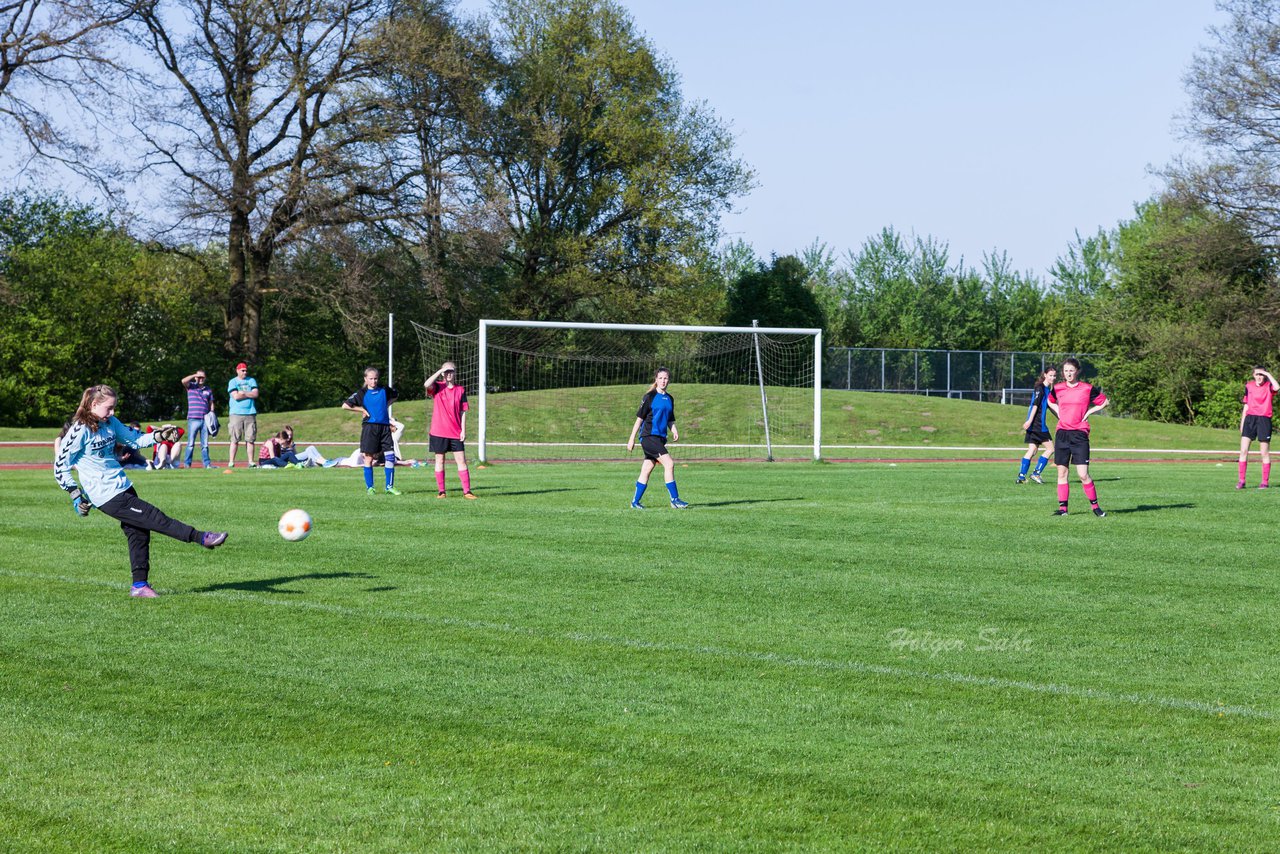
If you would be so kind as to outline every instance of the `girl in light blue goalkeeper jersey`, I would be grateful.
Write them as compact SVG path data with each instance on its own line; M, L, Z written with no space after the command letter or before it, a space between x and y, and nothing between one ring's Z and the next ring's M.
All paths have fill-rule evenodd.
M93 507L118 521L128 543L133 582L130 595L135 598L154 598L158 595L149 584L149 555L150 533L155 531L185 542L198 543L208 549L215 548L227 540L227 532L203 532L169 517L153 506L139 498L115 453L117 443L139 450L170 438L169 427L150 433L141 433L121 423L114 415L117 396L109 386L98 385L85 389L78 409L56 442L55 477L59 486L69 494L72 510L82 518L87 517ZM80 482L71 476L74 468Z

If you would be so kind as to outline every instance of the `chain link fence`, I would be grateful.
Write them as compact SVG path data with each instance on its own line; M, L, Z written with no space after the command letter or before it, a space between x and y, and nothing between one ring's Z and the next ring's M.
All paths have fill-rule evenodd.
M1063 359L1073 354L1081 363L1085 378L1096 377L1097 354L951 350L828 347L824 359L823 388L931 395L992 402L1028 404L1036 379L1044 368L1051 365L1059 368Z

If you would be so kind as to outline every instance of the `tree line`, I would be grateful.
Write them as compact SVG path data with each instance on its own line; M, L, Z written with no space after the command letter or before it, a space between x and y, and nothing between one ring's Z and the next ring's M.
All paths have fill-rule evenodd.
M1166 188L1112 228L1072 239L1045 278L1018 271L1004 253L990 252L975 265L950 259L945 240L888 229L841 250L821 242L764 260L745 242L723 242L718 220L753 184L751 169L736 156L731 130L705 105L684 100L677 72L612 0L500 0L488 17L465 17L446 0L14 0L0 43L0 137L27 146L32 165L74 170L121 204L84 205L49 189L0 196L0 425L60 422L90 382L116 383L130 412L166 418L181 404L175 378L249 359L263 385L264 405L277 410L328 405L347 389L360 364L381 361L387 312L450 331L469 330L480 316L570 320L822 326L831 345L1103 353L1100 379L1124 412L1141 417L1224 426L1235 420L1239 385L1253 361L1272 365L1280 347L1275 239L1280 233L1280 144L1271 139L1280 87L1260 58L1280 57L1280 18L1271 2L1236 0L1221 4L1231 20L1191 62L1187 129L1206 157L1165 167ZM396 352L415 351L405 336Z

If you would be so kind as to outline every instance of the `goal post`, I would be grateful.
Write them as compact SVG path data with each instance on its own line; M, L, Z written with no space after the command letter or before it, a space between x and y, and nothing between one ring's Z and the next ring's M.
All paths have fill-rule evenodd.
M455 361L473 406L474 444L479 459L625 459L625 440L644 389L657 367L669 368L676 401L679 459L821 458L821 385L823 354L821 329L803 328L569 322L483 319L474 333L450 335L413 324L422 347L424 371L432 374L446 358Z

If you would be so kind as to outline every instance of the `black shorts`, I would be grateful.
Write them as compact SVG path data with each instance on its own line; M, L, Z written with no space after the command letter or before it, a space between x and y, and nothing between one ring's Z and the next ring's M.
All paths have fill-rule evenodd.
M644 459L657 462L660 457L669 453L666 446L667 440L665 436L651 435L641 438L641 447L644 453Z
M1054 460L1056 465L1063 466L1074 464L1088 466L1090 461L1090 448L1089 435L1088 431L1072 430L1059 430L1055 442Z
M362 427L362 431L360 443L360 449L363 454L370 455L393 453L394 449L391 426L387 424L364 423Z
M459 439L429 435L429 449L432 454L443 454L453 452L465 452L465 447L464 442Z
M1246 415L1243 422L1241 434L1243 438L1269 443L1271 439L1272 428L1271 417L1258 415Z
M1024 437L1024 443L1040 445L1045 443L1052 442L1052 435L1046 431L1026 430Z

